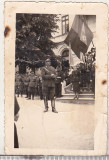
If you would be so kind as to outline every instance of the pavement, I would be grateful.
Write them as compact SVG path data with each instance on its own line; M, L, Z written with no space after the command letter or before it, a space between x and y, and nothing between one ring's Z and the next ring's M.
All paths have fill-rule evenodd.
M53 113L51 109L51 105L49 100L49 111L45 113L43 112L44 108L44 105L43 100L40 100L39 97L35 97L35 100L27 100L24 95L23 97L19 97L17 98L20 108L18 121L16 123L20 148L36 148L41 149L39 148L52 149L62 149L83 150L89 150L94 149L94 105L90 105L86 104L87 105L81 105L69 103L64 103L57 101L56 102L56 109L59 113Z

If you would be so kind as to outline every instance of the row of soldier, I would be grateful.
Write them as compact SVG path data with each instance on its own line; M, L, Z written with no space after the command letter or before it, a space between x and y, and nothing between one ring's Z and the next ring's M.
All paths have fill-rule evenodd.
M41 86L41 79L32 72L30 74L26 73L25 75L22 75L17 72L15 78L15 93L17 94L18 98L20 94L22 98L23 94L26 94L26 97L24 98L33 99L34 101L34 96L36 95L40 95L41 100L42 99Z
M26 75L19 75L19 73L16 74L15 81L15 92L19 98L19 94L23 95L24 92L26 94L26 98L31 99L31 97L34 101L34 96L36 95L40 95L40 99L44 99L45 111L46 113L48 110L48 100L51 100L52 111L56 113L57 113L56 109L55 108L55 97L57 97L57 94L60 93L58 96L61 96L61 83L63 81L62 74L61 66L58 66L56 70L55 69L55 68L51 66L51 62L48 58L45 62L45 67L42 67L42 73L40 77L34 74L34 72L30 72L32 73L29 75L26 73ZM85 87L88 83L88 88L90 88L89 86L90 84L94 93L95 83L95 63L88 63L88 65L89 66L85 67L87 65L83 64L82 64L73 68L72 74L68 76L70 83L74 84L73 85L73 92L75 93L75 97L73 98L79 98L80 89L80 85L83 89L85 83Z
M23 74L19 74L19 72L16 72L15 79L15 93L17 96L17 97L21 96L22 97L24 95L26 95L25 98L34 100L35 95L36 96L40 96L41 101L43 99L42 86L42 78L41 76L37 76L32 70L30 73ZM61 95L61 82L62 78L58 76L58 77L55 82L55 95L56 97L60 97ZM57 72L58 74L58 71Z
M55 87L56 85L56 81L59 83L61 84L61 81L60 79L60 82L58 81L57 80L62 78L60 77L58 77L58 73L55 69L55 68L51 66L51 62L50 59L48 59L45 61L45 65L42 69L41 73L41 77L39 77L33 73L32 71L30 75L26 74L26 76L22 75L22 76L17 73L15 79L15 92L19 98L19 94L21 94L21 97L24 92L26 93L26 98L31 99L31 97L34 101L35 92L37 94L39 93L40 95L41 100L42 98L42 94L43 96L45 108L44 112L48 112L48 100L52 100L51 101L52 112L57 113L58 113L55 108L55 101L56 91Z

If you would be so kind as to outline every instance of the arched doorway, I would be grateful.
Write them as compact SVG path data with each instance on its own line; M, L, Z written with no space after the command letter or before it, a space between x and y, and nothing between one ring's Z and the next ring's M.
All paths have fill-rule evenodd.
M64 79L66 79L68 77L69 69L69 50L68 49L64 49L61 53L62 61L62 70L64 75Z
M62 53L62 58L64 58L64 59L69 61L69 50L68 49L64 49L64 51Z
M68 49L64 49L64 51L62 51L61 58L62 56L62 60L64 64L64 67L68 69L69 67L69 50Z

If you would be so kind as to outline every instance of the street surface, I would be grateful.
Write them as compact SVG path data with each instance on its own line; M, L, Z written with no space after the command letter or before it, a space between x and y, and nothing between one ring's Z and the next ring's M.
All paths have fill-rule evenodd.
M59 113L53 113L51 110L51 106L49 101L49 112L45 113L43 112L44 108L44 104L42 99L41 101L37 96L34 100L27 100L24 95L22 98L20 97L17 98L19 105L20 109L19 114L19 118L17 122L16 121L18 135L19 143L19 147L22 148L31 148L60 149L84 150L89 150L93 149L94 145L94 105L83 105L63 103L58 101L56 101L56 109Z

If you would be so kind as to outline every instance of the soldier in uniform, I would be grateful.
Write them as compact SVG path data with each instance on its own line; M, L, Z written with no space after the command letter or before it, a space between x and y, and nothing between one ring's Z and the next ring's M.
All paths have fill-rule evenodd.
M39 79L38 75L35 74L36 81L35 90L35 94L37 97L39 93L38 92L39 83Z
M31 75L29 79L31 80L29 80L28 91L28 99L31 99L31 95L32 96L32 100L34 100L35 91L36 83L36 78L33 71L32 73L31 71Z
M46 62L46 66L42 68L42 89L44 100L45 109L44 112L47 112L48 110L48 102L49 98L51 100L52 112L57 113L58 113L55 108L55 84L56 74L55 67L54 69L51 65L51 63L50 59L47 59Z
M57 77L55 83L55 96L57 97L61 97L61 93L62 87L61 83L62 79L61 76L62 78L62 68L60 64L59 64L56 69L56 73Z
M15 77L15 94L18 94L18 88L19 78L19 74L20 73L16 72Z
M17 95L18 98L20 93L22 96L21 92L22 94L22 86L23 84L22 79L18 72L17 72L15 76L15 92Z
M92 90L93 92L95 97L95 62L93 62L92 67L91 76L92 86Z
M75 66L73 73L72 71L72 81L73 87L73 91L75 94L74 100L75 99L77 99L75 98L79 99L80 85L80 75L78 70Z
M24 85L23 78L22 76L19 80L19 87L18 85L19 89L19 93L21 96L22 98Z
M86 85L89 91L90 91L91 86L90 79L91 81L91 77L92 63L92 57L90 55L87 60L86 67Z
M38 90L41 101L43 99L42 88L42 77L39 77L39 81Z
M24 84L26 96L25 98L28 98L28 87L30 79L28 74L27 72L24 78Z

